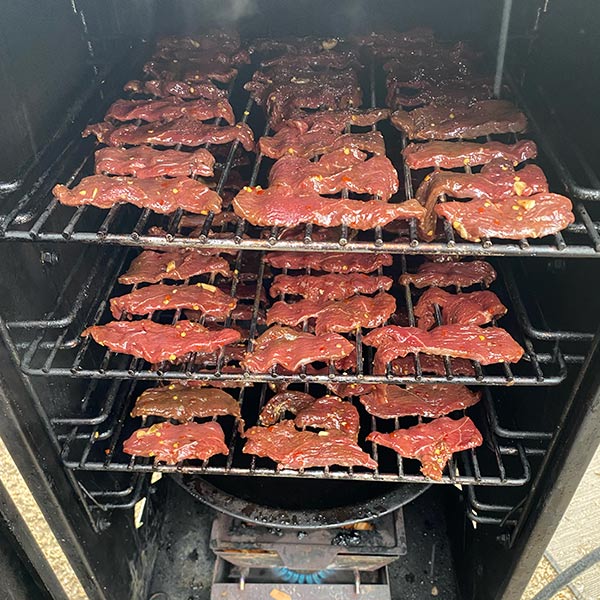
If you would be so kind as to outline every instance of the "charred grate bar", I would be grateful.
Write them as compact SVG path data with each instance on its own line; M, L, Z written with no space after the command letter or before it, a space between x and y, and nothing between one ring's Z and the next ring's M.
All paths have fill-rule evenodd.
M84 328L113 320L109 307L109 299L131 291L131 286L118 285L117 278L133 255L127 252L107 260L102 255L91 269L87 283L80 288L74 302L59 302L55 312L40 320L8 323L7 328L18 353L17 359L26 374L38 376L61 376L100 379L145 379L264 382L271 383L308 382L325 384L329 382L354 383L430 383L451 382L472 385L554 385L560 383L567 375L567 362L578 362L578 355L563 357L556 339L533 339L523 332L522 314L527 314L515 288L507 290L501 276L491 286L509 310L498 325L507 329L525 349L525 355L518 363L483 366L472 361L472 375L461 375L453 372L451 360L445 359L445 373L441 375L424 374L420 358L414 355L414 373L408 374L372 374L373 349L362 344L362 331L348 337L355 345L357 357L356 366L351 372L340 371L332 364L320 370L305 370L295 374L284 373L276 368L269 373L250 373L239 367L239 357L245 350L250 351L256 338L266 327L263 320L266 306L261 295L268 292L272 277L279 272L266 264L262 254L239 252L233 260L234 276L229 281L211 274L190 280L225 286L234 299L241 281L257 286L254 298L240 301L251 314L249 320L239 321L226 320L225 326L240 326L249 333L242 347L226 349L218 355L203 356L191 355L181 362L152 365L140 359L108 351L88 338L79 337ZM403 318L410 324L415 324L414 305L419 295L413 288L395 284L391 291ZM379 274L390 275L395 282L401 273L414 268L410 257L395 257L394 265L379 270ZM155 311L151 317L154 321L175 324L182 316L181 311ZM299 275L310 271L289 271ZM63 291L62 297L75 296Z
M392 233L379 229L360 233L341 226L337 231L337 238L327 242L313 239L311 226L306 227L303 239L291 240L284 237L282 229L254 227L232 215L225 229L213 227L213 215L209 215L200 231L189 231L180 227L180 215L162 217L151 212L120 204L107 211L88 206L75 209L60 205L51 195L52 185L58 181L75 184L84 176L91 174L95 146L88 140L73 140L72 136L65 140L65 149L45 172L54 174L25 195L22 190L5 199L6 212L0 215L0 238L25 241L72 242L134 246L179 247L210 247L226 249L371 252L378 250L398 254L424 255L497 256L596 257L600 257L600 222L594 206L587 207L581 200L574 200L575 222L560 233L537 240L527 239L517 241L485 239L478 243L464 241L455 235L449 223L445 222L443 240L423 242L417 238L415 223L409 223L404 234ZM252 121L255 132L266 131L262 111L249 98L240 79L233 84L230 99L242 121ZM400 133L384 123L380 128L393 152L389 154L401 175L405 176L404 189L395 198L401 202L412 195L413 176L400 159ZM224 163L219 165L220 175L217 190L223 190L232 168L245 161L238 142L233 142ZM251 166L242 166L251 185L264 182L267 163L259 154ZM374 70L370 69L366 105L377 106L376 80ZM150 234L151 226L158 226L166 230L166 235ZM230 237L215 237L217 231L230 233ZM555 164L557 159L551 148L547 153Z
M233 417L220 417L215 420L223 426L229 451L228 456L216 456L204 461L189 461L175 465L155 464L152 459L133 457L122 453L122 444L138 427L151 425L156 419L132 419L129 414L136 399L146 386L139 381L121 382L107 419L102 424L69 426L66 433L55 423L55 429L62 448L62 459L68 468L78 471L105 471L147 473L155 472L212 475L306 478L384 482L434 483L419 472L418 461L403 459L391 450L365 442L365 437L373 430L390 431L399 427L408 427L420 421L416 418L382 419L372 417L366 413L357 398L352 399L361 416L361 432L358 443L378 462L378 469L373 472L358 468L351 469L338 467L313 468L297 471L278 468L273 461L244 454L242 450L244 441ZM531 475L528 453L520 440L500 440L489 423L497 422L494 401L481 403L466 412L474 419L484 438L484 444L479 448L454 454L449 462L439 483L490 486L519 486L527 483ZM255 386L228 391L238 396L242 414L247 426L254 424L267 398L268 385L260 384ZM301 388L318 396L317 387L306 384ZM101 404L105 397L101 395L94 400Z

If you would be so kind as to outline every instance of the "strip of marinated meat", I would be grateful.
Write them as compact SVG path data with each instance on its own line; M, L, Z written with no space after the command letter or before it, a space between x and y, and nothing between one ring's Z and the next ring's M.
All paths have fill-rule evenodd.
M157 462L164 462L168 464L175 464L183 460L190 459L205 460L217 454L228 455L228 449L225 444L223 430L217 422L201 423L191 422L177 425L167 422L163 422L138 430L123 443L123 451L129 455L148 457L155 457Z
M270 458L276 462L282 467L294 470L337 465L347 467L361 466L370 469L377 469L377 463L356 444L352 439L340 432L334 430L316 433L308 431L298 431L292 421L285 420L269 427L254 426L245 432L247 440L243 449L244 453Z
M119 99L112 104L105 116L106 121L112 119L123 122L140 120L148 122L167 122L175 120L183 116L202 121L216 118L220 118L230 125L235 124L235 116L232 108L227 99L210 100L202 98L190 101L185 101L174 96L161 99L139 100L131 100Z
M318 162L294 156L284 156L272 166L269 176L270 187L285 184L300 192L313 191L319 194L335 194L345 189L360 194L368 194L376 196L385 201L398 191L398 175L390 160L383 156L375 156L367 160L365 153L346 153L342 149L332 153L323 155Z
M330 382L325 384L329 390L339 397L344 398L356 397L368 394L376 388L378 384L352 383L342 383Z
M93 175L84 178L72 189L60 184L55 186L52 191L61 204L69 206L80 206L89 205L105 209L121 203L129 203L141 208L148 208L159 214L170 214L179 209L194 213L214 212L218 214L221 210L221 197L204 183L185 177L170 179L159 178L139 179L124 177L113 177L102 175Z
M575 221L571 202L566 196L550 193L541 193L525 198L516 196L495 202L484 200L473 200L466 202L448 202L436 206L435 210L438 215L447 219L463 239L478 242L484 237L518 240L526 238L538 238L557 233Z
M345 275L333 274L317 276L303 275L299 276L277 275L270 287L269 294L274 298L281 294L298 295L310 300L330 301L335 300L342 300L358 294L372 294L379 291L388 291L393 283L391 278L383 276L371 276L358 273Z
M195 147L205 144L225 144L238 140L246 150L251 151L254 147L254 140L252 131L246 123L240 123L234 126L225 126L209 124L186 117L183 117L168 123L150 123L138 126L130 124L116 128L103 141L110 146L143 145L176 146L180 144L184 146Z
M281 184L266 189L246 187L237 194L233 201L234 213L253 225L291 227L301 223L309 223L325 227L336 227L342 225L363 231L386 225L397 219L423 218L425 209L414 199L395 204L387 203L376 200L364 201L358 200L326 198L310 191L300 192L287 185Z
M527 127L527 120L524 114L510 102L505 100L484 100L468 106L458 106L454 107L430 105L408 112L403 110L392 113L391 122L398 129L406 133L408 138L414 140L426 140L430 139L443 140L458 138L475 138L492 134L517 133L525 131Z
M488 286L496 279L496 272L490 264L484 261L475 260L468 262L426 262L420 265L416 273L404 273L399 280L400 284L405 285L411 284L418 288L422 288L431 286L444 287L454 286L463 288L479 283Z
M418 359L423 373L444 376L447 374L443 357L424 354L420 354ZM390 370L393 375L400 376L415 375L416 371L415 360L414 356L410 355L405 357L400 357L393 359L390 363ZM453 375L460 376L475 376L476 372L472 362L462 358L449 358L450 365Z
M363 338L364 343L377 348L374 364L375 370L379 373L385 372L385 365L396 357L402 357L412 353L419 353L464 358L477 361L483 365L506 362L515 363L521 359L524 352L520 345L503 329L495 327L482 328L475 325L441 325L428 332L415 327L386 326L372 331Z
M132 176L142 179L147 179L165 176L176 177L201 176L210 178L214 175L213 168L215 160L211 153L203 147L192 152L183 152L175 150L159 150L144 146L126 148L116 148L108 147L100 149L95 152L95 169L96 173L124 176Z
M160 386L147 389L138 397L131 413L132 417L158 416L167 419L172 419L180 421L186 421L199 418L230 415L239 420L243 431L243 422L241 418L240 405L231 395L222 390L211 387L201 387L178 384L171 384L166 386Z
M124 90L128 92L152 95L159 98L174 96L185 99L193 99L204 98L213 100L226 98L228 93L226 89L220 88L213 82L198 82L151 80L143 81L133 80L124 85Z
M259 373L267 373L273 366L279 365L290 372L296 372L304 365L317 361L326 362L339 359L351 353L354 348L353 344L340 335L335 333L316 335L306 332L297 331L286 327L273 326L256 339L253 352L246 355L244 365L249 371Z
M188 248L183 250L178 249L162 252L146 250L141 253L132 261L127 272L119 277L119 283L131 285L141 283L157 283L166 279L177 281L182 281L194 276L206 273L218 273L225 277L231 277L231 270L227 261L221 257L207 254L200 250Z
M286 390L276 394L269 400L260 413L258 420L259 424L266 426L270 426L276 423L288 412L295 415L315 402L315 398L309 394L303 392L290 390Z
M304 158L310 158L331 152L339 149L351 151L356 150L367 152L377 155L385 155L385 144L382 134L376 130L365 133L357 133L341 134L323 129L311 130L301 133L296 126L282 127L273 137L260 137L258 146L261 153L270 158L278 159L287 155L292 155Z
M454 198L470 198L493 201L509 199L514 196L527 197L548 191L548 183L542 170L536 165L527 165L516 172L513 165L503 159L495 159L483 167L480 173L458 173L442 171L428 175L418 188L416 194L416 198L425 209L425 216L419 223L419 230L423 238L428 241L434 239L437 217L434 209L439 199L440 195L445 194Z
M342 70L350 68L360 68L361 65L354 51L327 51L311 54L296 54L286 55L261 62L261 66L265 69L271 68L291 70L301 70L306 68L310 68L316 70Z
M409 143L402 152L405 162L410 169L416 170L431 167L437 167L447 169L460 168L466 166L484 165L495 159L501 159L511 162L515 167L526 160L537 158L537 146L532 140L521 140L512 145L494 141L482 143L453 141L430 141L426 143Z
M343 300L324 301L304 299L290 305L282 301L276 302L267 312L267 325L278 323L285 325L296 326L312 318L316 319L315 328L315 333L319 335L330 332L345 333L362 328L369 329L383 325L396 309L396 301L392 295L382 292L373 297L357 295Z
M418 459L422 464L421 471L425 476L438 481L442 479L443 470L453 453L481 446L483 442L483 438L470 418L466 416L456 421L445 416L430 422L417 425L404 430L400 429L388 434L377 432L370 433L366 440L391 448L403 457Z
M229 54L236 53L240 47L241 43L239 33L234 31L222 29L214 29L207 33L190 36L167 36L157 41L155 54L160 55L172 56L172 52L179 52L188 51L202 55L208 51L217 51Z
M266 256L265 261L274 268L295 270L310 268L317 271L322 271L330 273L370 273L383 266L389 266L393 263L392 255L385 253L365 253L361 254L341 253L280 252L273 252Z
M374 416L385 419L408 416L439 417L446 415L454 411L461 410L476 404L480 401L481 393L470 391L467 387L456 384L424 384L408 385L404 388L389 384L375 385L367 394L360 396L360 401L368 413Z
M346 402L335 396L327 395L316 400L309 406L300 410L297 414L294 421L297 427L301 428L310 427L327 430L337 430L345 434L353 440L357 442L359 430L359 415L357 410L351 402Z
M490 291L477 291L469 293L452 294L438 288L433 287L426 290L417 303L414 309L414 313L418 320L418 328L428 330L436 325L435 312L435 304L441 308L442 324L462 324L483 325L495 318L503 316L507 312L507 308L502 304L496 294Z
M343 133L347 126L362 127L370 127L383 120L387 120L390 115L390 110L383 108L360 109L354 108L311 112L300 110L288 115L285 121L277 124L271 124L271 126L276 132L279 128L288 126L290 121L299 121L304 123L307 130L316 130L321 129Z
M183 60L176 59L172 60L157 58L146 62L143 67L143 71L149 76L158 80L198 82L203 81L213 81L223 83L229 83L237 76L238 70L230 65L216 60L212 60L210 56L199 62L199 57L194 60L187 59Z
M131 355L145 360L153 364L168 360L173 361L192 352L213 352L225 346L240 341L240 333L233 329L222 328L210 330L200 324L189 321L181 321L174 325L166 325L145 319L137 321L113 321L103 325L89 327L80 334L84 337L91 335L96 342L107 347L112 351Z
M110 300L111 313L116 318L120 318L122 314L137 315L146 315L158 310L191 309L214 318L225 319L236 306L237 301L214 286L203 283L198 283L194 285L174 286L160 284L139 288L130 293Z

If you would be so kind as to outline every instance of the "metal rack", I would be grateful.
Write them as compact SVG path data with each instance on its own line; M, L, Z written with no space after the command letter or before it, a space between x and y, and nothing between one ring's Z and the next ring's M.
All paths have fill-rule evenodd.
M6 199L4 212L0 216L0 239L27 240L50 242L77 242L134 246L179 247L211 247L229 249L368 252L379 251L416 255L499 256L600 257L600 225L580 200L574 200L575 222L560 233L537 240L527 239L517 241L484 239L479 243L467 242L457 238L449 224L445 224L443 239L432 242L423 242L418 239L415 221L407 223L406 232L389 232L380 228L365 232L356 232L344 227L337 228L335 238L327 241L313 239L312 227L308 224L299 239L289 239L281 229L254 227L232 215L223 226L213 226L214 214L209 214L201 228L191 231L180 226L181 212L165 217L127 205L117 205L108 211L87 206L77 208L62 206L51 195L52 186L59 181L74 184L93 171L93 152L96 147L90 140L69 141L65 149L45 172L53 173L29 193L16 192ZM260 110L241 88L243 81L236 81L230 97L237 113L256 124L255 131L269 132ZM234 142L224 162L219 165L220 173L217 191L224 189L233 165L240 157L239 143ZM264 184L270 160L258 154L248 173L249 185ZM404 177L404 187L392 201L403 201L411 196L415 181L414 174L403 164L397 164L398 170ZM366 87L369 97L366 105L376 106L378 93L375 73L371 67ZM401 139L399 133L384 124L381 128L388 142ZM150 229L153 225L161 227L165 232L158 235ZM549 155L555 163L556 156L550 148ZM392 157L396 163L402 159L398 157Z
M247 340L242 347L225 349L219 353L208 356L191 355L183 362L151 365L140 359L107 351L89 338L79 337L84 328L112 320L109 308L109 298L130 291L131 287L117 284L116 280L131 252L107 259L101 254L89 274L87 283L79 287L75 302L71 293L64 289L53 312L41 320L6 323L6 333L15 341L16 359L26 375L81 377L99 379L150 379L263 382L302 382L425 383L450 382L475 385L556 385L566 378L568 364L554 340L536 340L523 334L521 322L516 318L524 311L521 300L514 301L499 277L492 287L508 307L508 314L501 322L525 349L525 356L518 363L483 366L476 362L471 363L472 373L468 375L454 373L450 358L444 358L444 374L424 373L419 355L414 355L414 373L395 373L390 365L382 375L372 372L372 348L362 345L362 331L350 337L356 348L355 368L342 371L332 363L322 369L303 369L301 373L291 374L276 368L267 373L252 373L239 367L239 358L244 351L251 351L256 338L264 329L264 297L275 271L266 264L264 254L239 252L233 260L233 277L229 280L207 275L192 279L224 286L234 298L240 281L254 277L255 295L249 302L250 320L233 323L229 318L225 325L239 325L247 332ZM419 292L410 286L395 285L391 291L397 299L399 308L410 326L415 324L414 308ZM380 274L389 274L396 281L399 274L415 267L407 257L396 257L394 266L378 270ZM157 322L176 323L182 316L181 311L155 311L151 318ZM569 362L578 362L577 357L568 356ZM512 311L512 305L520 306L520 311ZM513 288L511 294L519 292Z
M242 453L243 442L232 416L217 419L224 429L229 450L229 456L217 456L205 461L187 461L183 464L174 465L154 464L152 460L124 455L121 449L123 441L141 424L141 420L128 417L133 403L144 387L140 382L126 381L118 384L115 398L105 422L95 425L84 424L80 418L78 425L68 425L69 433L57 435L62 445L62 458L67 467L75 470L118 471L145 473L156 471L211 475L248 475L268 477L322 478L364 481L428 483L432 482L418 472L417 462L403 459L388 449L364 442L366 432L372 430L384 431L418 423L414 418L384 420L369 416L355 398L355 404L361 416L362 432L359 442L379 464L375 473L359 468L313 468L300 471L278 468L271 460L258 458ZM520 440L501 441L488 425L490 418L489 411L495 411L493 403L482 402L477 408L469 411L483 433L485 442L482 447L457 454L451 459L440 483L459 484L517 486L527 483L531 473L526 451ZM247 427L256 422L258 414L268 397L269 385L264 384L232 391L237 395ZM314 388L307 385L302 388L313 392Z

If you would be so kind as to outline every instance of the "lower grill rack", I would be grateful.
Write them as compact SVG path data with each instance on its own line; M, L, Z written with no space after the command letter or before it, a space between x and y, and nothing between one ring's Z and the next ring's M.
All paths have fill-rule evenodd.
M129 414L136 399L148 385L142 382L124 381L114 385L115 398L107 398L104 390L98 389L94 401L100 405L111 402L107 417L101 423L92 424L83 419L72 419L70 423L55 421L54 426L62 451L62 458L66 467L79 471L109 471L143 473L159 472L192 474L303 478L384 482L433 483L430 479L419 473L419 461L400 458L394 451L365 441L367 434L375 430L384 432L417 424L417 418L379 419L367 414L357 399L352 399L362 419L358 444L375 459L379 467L373 472L360 468L329 467L300 470L281 469L270 459L255 457L242 452L244 441L232 416L216 418L224 430L229 451L227 456L219 455L205 461L187 461L176 465L156 464L152 459L132 457L122 452L122 444L138 427L151 425L156 419L131 418ZM482 447L454 454L446 467L442 479L436 483L491 486L519 486L527 483L531 475L527 449L521 440L502 439L496 433L492 424L498 423L494 403L490 396L467 411L483 435L484 441ZM258 415L268 396L269 387L266 383L228 391L238 397L246 427L256 424ZM318 396L326 392L321 386L300 384L302 390Z
M240 285L248 283L256 287L255 297L239 301L246 304L246 320L228 320L224 325L241 327L247 338L242 345L208 356L190 355L183 361L153 365L139 359L105 350L89 338L80 337L81 332L87 327L112 321L108 299L129 292L132 287L116 284L117 277L135 254L130 252L113 258L100 254L85 284L62 292L55 309L41 320L9 322L5 333L14 340L16 358L25 374L36 376L57 376L111 379L197 380L230 382L242 380L246 382L304 382L325 384L332 381L346 383L360 382L369 383L430 383L451 382L472 385L556 385L566 378L567 364L556 340L550 335L543 339L530 338L525 332L525 326L529 321L521 300L513 296L518 293L516 286L506 287L500 273L491 288L508 308L508 314L497 324L510 332L526 351L519 363L484 366L472 360L470 374L454 373L449 357L444 358L444 371L441 375L424 372L419 355L414 355L414 365L410 373L393 371L390 367L384 374L372 373L373 349L362 344L362 331L349 336L356 349L356 366L343 372L332 364L294 374L286 373L276 368L267 373L251 373L239 366L243 353L253 348L254 341L266 328L264 319L269 287L274 275L282 271L270 268L265 261L266 255L240 251L232 261L235 275L229 281L213 275L193 278L190 283L201 282L225 286L235 299ZM420 294L413 288L396 283L390 292L397 300L397 316L404 324L415 325L414 306ZM378 274L388 275L397 283L399 274L416 268L410 257L396 256L392 266L379 269ZM155 311L151 318L158 322L175 324L182 316L181 311ZM293 271L298 276L311 270ZM68 278L66 286L73 285Z

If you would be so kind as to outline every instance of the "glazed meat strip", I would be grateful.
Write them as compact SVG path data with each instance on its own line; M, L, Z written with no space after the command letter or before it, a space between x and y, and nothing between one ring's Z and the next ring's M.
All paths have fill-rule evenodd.
M270 426L276 423L288 412L295 415L315 402L315 398L309 394L304 392L289 390L285 390L274 395L267 403L261 411L258 420L259 424L266 426Z
M418 288L431 287L429 286L446 287L455 286L459 288L465 288L478 283L488 286L496 279L496 272L490 264L484 261L475 260L468 262L426 262L419 266L416 273L404 273L399 280L400 284L405 285L411 284Z
M114 120L122 122L139 120L149 122L167 122L175 120L183 116L202 121L216 118L220 118L230 125L235 124L235 118L232 107L227 99L210 100L202 98L190 101L185 101L180 98L172 96L161 99L139 100L128 100L120 99L112 104L105 116L105 120Z
M435 304L441 308L442 324L462 324L483 325L506 314L507 309L500 301L496 294L490 291L478 291L467 293L451 294L438 288L429 288L420 298L414 309L414 313L418 320L418 328L428 330L436 325L435 310Z
M391 448L401 456L407 458L415 458L421 462L421 471L425 476L438 481L442 479L443 470L453 453L481 446L483 442L483 438L470 418L466 417L456 420L446 417L442 417L430 422L417 425L404 430L400 429L390 433L373 432L367 437L367 441Z
M286 55L262 61L260 66L264 69L287 70L303 70L309 68L315 70L344 70L350 68L360 68L361 66L356 54L353 50L348 50L344 51L326 51L310 54L296 54Z
M194 213L221 212L221 197L204 183L185 177L166 179L160 177L147 179L138 179L126 177L111 177L103 175L93 175L84 178L72 189L60 184L55 186L52 191L60 203L69 206L80 206L89 205L104 209L108 209L117 204L125 203L132 204L140 208L147 208L159 214L170 214L179 209Z
M201 387L178 384L172 384L167 386L152 387L146 390L138 397L131 413L131 417L139 417L156 416L179 421L187 421L197 418L231 415L240 421L240 425L243 431L243 420L241 419L240 406L237 400L223 390L210 387Z
M347 126L362 127L370 127L383 120L387 120L390 115L389 109L381 108L362 109L348 108L349 109L332 110L312 112L299 110L289 115L286 120L278 124L270 124L275 131L282 127L286 127L291 121L302 123L304 128L311 131L322 129L343 133Z
M363 338L363 343L377 348L374 364L375 372L384 373L386 364L396 358L418 353L461 358L477 361L483 365L506 362L515 363L521 359L524 352L520 345L503 329L495 327L482 328L475 325L441 325L428 332L415 327L403 327L390 325L373 330Z
M209 143L219 145L239 141L246 150L251 151L254 147L254 140L252 131L245 122L234 126L224 126L208 124L187 117L183 117L170 122L162 124L150 123L140 126L129 124L116 128L99 140L111 146L140 145L156 145L168 147L180 145L194 147ZM94 130L88 128L89 132L95 134Z
M119 277L119 283L132 285L142 283L157 283L166 279L177 281L182 281L194 276L206 273L217 273L225 277L231 277L231 270L227 261L219 256L213 256L201 250L188 249L178 249L161 252L150 250L146 250L141 253L132 261L127 272Z
M512 196L526 197L548 191L548 183L542 170L536 165L527 165L516 172L512 164L502 159L495 159L483 167L480 173L458 173L442 171L434 173L426 177L417 190L416 198L425 209L425 217L419 222L419 229L423 238L429 241L434 239L437 215L434 210L440 196L444 194L454 198L472 198L480 200L497 201L514 197Z
M223 430L217 422L201 423L191 422L177 425L167 422L163 422L136 431L123 443L123 452L134 456L155 457L157 462L164 462L168 464L175 464L183 460L190 459L205 460L217 454L228 455L228 449L225 443Z
M506 144L494 141L481 143L456 141L431 141L424 143L411 143L406 146L402 153L405 162L410 169L416 170L431 167L435 167L447 169L460 168L467 166L485 165L495 159L499 159L510 162L515 166L527 160L537 158L537 146L532 140L521 140L513 144Z
M434 208L438 215L448 220L463 239L478 242L484 237L517 240L528 238L538 238L560 232L575 221L571 202L566 196L550 193L540 193L526 198L515 196L499 201L473 200L466 202L451 202L438 205Z
M287 185L281 184L266 189L245 187L233 200L233 207L235 214L253 225L291 227L301 223L309 223L325 227L336 227L344 224L350 228L363 231L386 225L397 219L423 218L425 209L414 199L395 204L372 200L368 201L325 198L311 191L299 192Z
M355 152L346 153L342 149L323 156L317 162L294 156L285 156L278 160L271 169L269 176L270 186L285 184L299 191L313 191L319 194L335 194L345 189L360 194L371 194L387 202L398 190L398 175L390 160L383 156L375 156L367 160L365 153Z
M184 177L193 176L212 177L215 160L211 153L203 147L192 152L185 152L174 150L159 150L144 146L124 148L107 147L95 151L95 170L97 174L106 174L122 176L131 176L141 179L147 179L165 176L174 177Z
M125 84L124 89L127 92L150 95L159 98L174 96L184 99L194 99L203 98L211 100L221 99L225 99L228 93L226 89L220 88L213 82L192 82L182 81L148 80L145 81L133 80Z
M88 327L81 335L85 337L89 335L99 344L107 347L112 351L131 355L145 360L150 363L155 364L166 360L173 361L186 355L191 352L214 352L229 344L239 341L241 337L239 332L233 329L222 328L210 330L200 324L189 321L180 321L175 325L160 324L146 319L137 321L114 321L104 325Z
M295 124L283 127L273 136L260 138L258 144L260 152L267 157L278 159L287 155L292 155L304 158L311 158L337 150L350 151L357 150L377 155L385 155L385 144L382 134L378 131L363 133L355 133L341 134L329 130L321 129L303 131Z
M317 433L306 431L298 431L292 421L286 420L269 427L254 426L245 432L247 441L243 449L244 453L270 458L278 463L280 467L294 470L337 465L345 467L354 467L359 466L371 469L377 468L377 463L350 438L342 433L335 430Z
M403 111L396 111L391 116L391 121L394 126L405 133L410 140L445 140L457 138L475 138L492 134L517 133L525 131L527 127L527 120L523 113L510 102L505 100L485 100L469 105L450 107L445 105L437 106L433 103L425 107L418 108L411 112Z
M383 325L396 310L396 301L392 295L382 292L373 297L357 295L347 299L330 301L312 300L305 299L295 303L289 304L282 301L276 302L267 312L267 326L276 323L292 326L297 326L309 319L315 318L315 333L319 335L330 332L347 333L362 328L374 328Z
M225 319L236 306L237 301L214 286L202 283L198 283L194 285L176 286L160 284L139 288L130 293L110 300L111 314L118 319L122 314L135 315L146 315L158 310L191 309L205 315L218 319Z
M326 430L337 430L346 435L355 442L358 440L359 426L359 415L357 410L351 402L346 402L335 396L327 395L317 399L309 406L300 410L297 414L294 421L297 427L302 428L309 427Z
M424 354L419 356L419 361L422 373L445 376L446 372L445 363L443 357ZM409 355L405 357L400 357L393 359L390 363L390 370L393 375L399 376L416 375L416 368L414 356ZM450 358L450 366L453 374L459 376L476 376L474 365L468 360L461 358Z
M392 255L385 253L368 253L361 254L337 253L279 252L274 252L266 256L265 261L274 268L295 270L310 268L317 271L322 271L330 273L370 273L383 266L389 266L393 263Z
M229 83L237 76L238 70L232 66L218 60L211 60L210 55L201 62L197 59L191 60L188 58L184 60L169 60L158 58L146 62L143 67L143 71L149 76L158 80L169 81L192 81L196 82L205 81L213 81L223 83Z
M280 275L275 277L270 287L269 294L274 298L281 294L298 295L313 301L318 300L322 301L343 300L357 294L371 294L381 291L388 291L391 287L393 282L389 277L381 276L370 276L360 273L346 275L334 274L317 276L305 275L298 276Z
M360 396L360 401L370 415L384 419L408 416L439 417L446 415L454 411L465 409L478 403L481 397L481 392L472 392L464 386L456 384L424 384L408 385L404 388L390 384L379 384L374 386L365 394Z
M291 372L296 372L304 365L317 361L326 362L339 359L350 354L354 348L353 344L337 333L329 333L322 335L316 335L279 326L273 326L256 339L253 352L249 353L244 360L244 365L250 372L265 373L277 365Z

